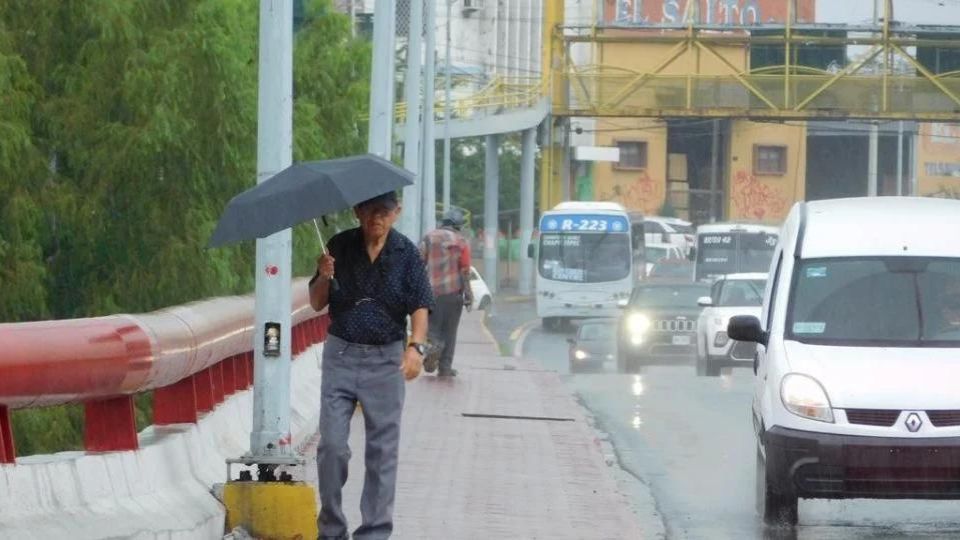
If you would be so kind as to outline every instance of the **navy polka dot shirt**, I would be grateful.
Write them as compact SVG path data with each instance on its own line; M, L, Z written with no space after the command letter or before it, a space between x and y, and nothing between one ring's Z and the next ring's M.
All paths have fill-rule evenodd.
M330 334L349 342L370 345L382 345L406 339L406 316L422 308L432 309L434 300L425 264L416 246L403 235L393 230L389 232L387 241L377 259L371 263L364 244L361 229L355 228L336 235L328 242L328 251L335 260L335 276L339 285L339 291L330 290L329 302L331 319ZM311 284L319 275L315 274Z

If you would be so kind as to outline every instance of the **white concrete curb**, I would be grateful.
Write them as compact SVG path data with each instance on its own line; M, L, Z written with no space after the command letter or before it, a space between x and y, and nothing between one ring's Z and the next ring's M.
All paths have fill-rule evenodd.
M224 534L224 508L211 493L212 485L226 481L226 459L238 457L248 450L252 418L252 389L232 396L194 424L147 428L139 435L140 451L95 454L76 452L19 458L14 466L0 466L0 539L41 539L68 538L72 540L120 538L153 539L203 539L222 538ZM304 351L293 363L291 378L291 430L296 448L316 433L319 416L321 343Z

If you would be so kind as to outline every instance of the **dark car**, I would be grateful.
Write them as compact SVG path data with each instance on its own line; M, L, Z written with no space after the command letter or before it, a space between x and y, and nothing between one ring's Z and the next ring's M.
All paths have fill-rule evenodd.
M588 371L602 371L605 362L614 360L616 351L616 321L612 319L590 319L581 323L575 337L567 339L570 344L569 357L569 372L574 373Z
M648 280L670 280L675 282L680 281L693 281L695 269L695 265L690 261L686 259L662 259L654 264L649 273Z
M635 288L618 323L618 343L617 366L620 372L637 372L640 365L668 361L690 361L696 353L696 327L700 310L698 298L709 295L710 288L707 284L688 282L643 283Z

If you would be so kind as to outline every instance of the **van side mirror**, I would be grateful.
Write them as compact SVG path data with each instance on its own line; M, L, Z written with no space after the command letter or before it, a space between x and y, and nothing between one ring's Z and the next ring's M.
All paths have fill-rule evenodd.
M535 247L533 243L529 243L527 247L527 257L531 259L535 257L534 248Z
M713 304L712 298L709 296L702 296L704 297L700 297L697 301L698 306L703 307L711 307Z
M567 338L566 340L568 344L572 345L576 345L576 340L573 338Z
M741 315L732 317L728 324L727 333L729 338L737 341L750 342L761 344L765 346L768 344L769 336L762 328L758 318L751 315Z

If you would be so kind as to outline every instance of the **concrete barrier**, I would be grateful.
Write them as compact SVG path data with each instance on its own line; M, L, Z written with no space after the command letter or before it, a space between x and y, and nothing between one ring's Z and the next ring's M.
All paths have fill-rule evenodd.
M199 419L197 423L149 427L139 434L139 450L103 453L66 452L50 455L17 458L17 465L0 465L0 539L68 539L75 540L119 538L152 539L200 539L223 538L225 511L212 492L214 485L227 481L225 459L239 457L248 450L252 418L252 389L239 391ZM319 416L321 343L305 349L293 362L291 377L291 430L295 449L316 433Z

